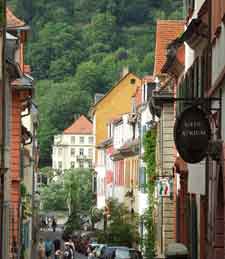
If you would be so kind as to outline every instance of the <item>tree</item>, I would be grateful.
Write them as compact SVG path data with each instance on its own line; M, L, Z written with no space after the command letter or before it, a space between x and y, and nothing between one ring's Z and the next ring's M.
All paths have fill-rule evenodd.
M100 43L106 45L111 46L112 50L115 46L114 44L115 44L117 36L117 30L116 17L107 12L105 13L100 13L92 17L91 23L88 30L88 38L90 43L93 44Z
M67 222L65 228L66 233L71 233L74 229L78 230L81 228L82 224L81 220L81 216L89 215L92 207L94 203L92 191L92 171L88 169L79 168L81 169L73 169L65 171L64 176L64 186L66 194L66 198L69 210L69 217Z
M133 244L138 244L140 240L139 239L138 226L139 220L137 214L128 210L128 209L123 203L119 203L117 200L113 199L109 199L107 202L108 209L109 211L107 217L107 221L108 223L105 232L100 232L98 233L99 237L99 242L107 243L108 244L113 245L117 245L119 244L123 246L133 247L135 245Z
M77 65L85 58L84 52L85 44L81 44L82 40L82 35L80 30L71 26L64 22L52 23L54 22L47 22L44 26L39 32L37 36L37 40L33 44L29 46L28 51L29 62L32 66L34 72L34 76L38 79L46 79L63 80L65 77L74 75Z
M67 209L66 199L65 190L61 181L56 181L58 182L52 181L47 185L40 188L41 209L46 212L53 211L66 211Z
M61 132L73 122L74 118L74 114L86 114L88 110L91 101L91 97L89 92L77 85L76 81L72 78L67 78L64 82L60 83L56 83L52 81L40 81L37 85L37 94L36 101L38 105L39 109L40 119L40 126L38 129L38 137L40 145L41 154L40 155L40 162L42 166L46 166L51 165L51 147L53 140L53 136Z

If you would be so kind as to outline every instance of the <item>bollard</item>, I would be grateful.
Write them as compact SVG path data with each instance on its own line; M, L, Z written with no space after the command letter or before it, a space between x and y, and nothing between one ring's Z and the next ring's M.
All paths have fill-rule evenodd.
M166 250L165 257L167 259L188 259L188 250L186 246L180 243L173 243L169 245L168 246Z

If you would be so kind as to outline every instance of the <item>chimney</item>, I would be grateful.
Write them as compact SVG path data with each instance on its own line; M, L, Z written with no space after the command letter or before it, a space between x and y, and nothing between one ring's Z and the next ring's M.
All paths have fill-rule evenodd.
M74 116L74 121L76 121L80 116L80 114L79 113L75 113Z
M129 67L127 66L125 66L122 68L121 77L122 78L129 73Z
M104 97L104 94L98 93L96 93L94 97L94 104L96 104L100 99Z

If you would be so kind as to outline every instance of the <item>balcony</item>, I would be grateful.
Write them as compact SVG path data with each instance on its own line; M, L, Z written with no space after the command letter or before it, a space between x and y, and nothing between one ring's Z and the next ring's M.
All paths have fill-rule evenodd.
M87 161L92 160L92 158L86 155L80 155L82 154L76 156L77 161Z

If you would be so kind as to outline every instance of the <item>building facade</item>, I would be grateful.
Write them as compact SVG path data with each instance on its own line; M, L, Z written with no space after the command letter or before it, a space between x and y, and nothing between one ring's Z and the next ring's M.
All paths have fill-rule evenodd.
M3 60L4 88L4 113L3 120L4 118L3 151L1 161L4 169L4 173L1 178L2 182L2 189L1 196L3 200L3 204L1 207L1 233L5 233L0 245L1 251L1 258L14 258L23 254L24 250L24 242L23 227L24 219L23 206L24 204L21 189L23 182L24 161L29 157L36 166L36 156L34 157L32 152L23 153L25 145L36 139L23 124L22 117L26 109L30 115L32 103L33 91L33 79L28 73L29 66L25 65L24 58L24 53L29 27L21 20L16 17L8 7L5 12L4 14L6 18L6 32L4 40L5 47L4 51L5 55L5 60ZM30 214L29 219L29 235L27 239L28 257L31 255L31 240L36 241L32 237L32 218ZM33 178L26 187L31 188L29 195L30 213L33 208L32 198L34 194L32 187L34 183ZM32 165L28 172L32 175L34 171Z
M176 200L172 194L174 186L176 186L176 183L173 172L174 160L176 156L176 150L174 149L173 126L174 128L175 114L173 102L167 102L165 99L174 97L174 90L176 82L172 76L162 71L164 64L166 61L168 45L178 37L184 30L184 21L175 21L158 20L156 27L156 39L155 58L154 75L156 86L153 95L152 108L159 119L157 123L156 164L156 172L157 176L156 183L156 215L155 219L157 227L156 228L156 251L158 256L164 257L167 246L176 241Z
M103 150L100 145L109 139L112 135L112 128L107 125L114 119L121 116L123 114L128 113L132 111L132 105L131 98L136 92L138 86L141 87L141 81L138 77L131 73L125 73L122 77L104 96L93 105L92 110L94 127L95 151L95 159L94 161L97 180L97 208L104 208L106 204L106 193L104 188L105 184L106 174L106 168L104 148ZM102 183L99 187L98 183Z
M52 169L62 171L76 168L93 168L94 144L93 129L92 122L88 120L85 116L82 115L76 120L74 122L71 126L64 130L63 134L54 136L54 143L52 149Z

